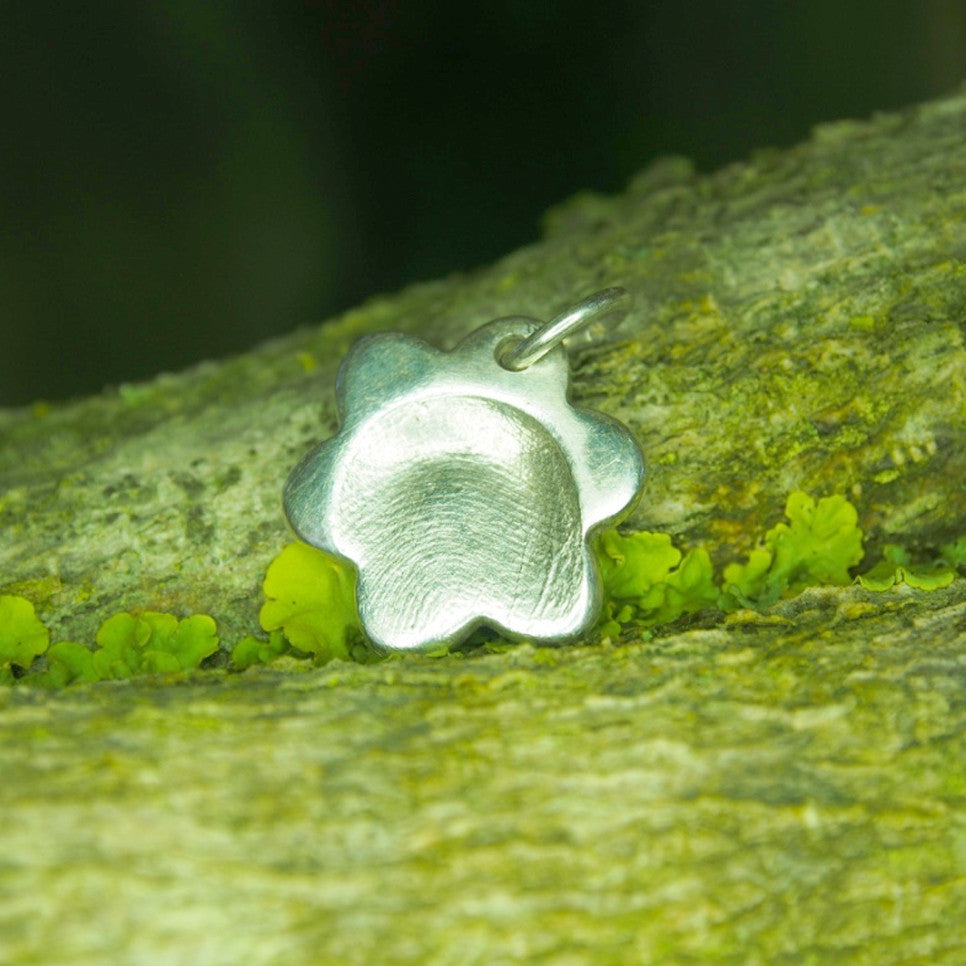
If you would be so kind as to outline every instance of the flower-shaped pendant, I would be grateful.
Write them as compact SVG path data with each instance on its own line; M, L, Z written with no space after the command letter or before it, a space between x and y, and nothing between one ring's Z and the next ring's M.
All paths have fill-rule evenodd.
M623 515L635 501L643 479L643 458L628 429L607 416L573 407L568 401L568 361L561 338L626 297L622 289L611 289L586 299L547 325L519 316L497 320L475 331L450 353L401 334L382 334L360 339L340 366L336 389L342 425L337 434L314 449L291 473L284 491L284 508L294 530L303 541L347 559L358 570L357 601L360 619L372 643L383 650L426 650L459 642L483 624L513 638L566 642L591 629L599 613L602 591L589 539L593 531Z

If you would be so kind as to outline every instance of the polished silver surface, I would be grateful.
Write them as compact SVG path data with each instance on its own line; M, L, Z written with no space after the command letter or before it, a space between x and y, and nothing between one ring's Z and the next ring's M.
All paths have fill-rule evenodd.
M602 317L627 311L631 300L629 292L621 287L612 287L594 294L573 305L529 336L501 354L499 361L505 368L517 371L524 370L538 361L563 340L588 324Z
M447 354L399 333L367 337L355 345L343 363L336 386L342 422L337 434L317 447L292 471L285 488L283 504L292 527L304 541L348 559L358 570L358 611L371 642L385 650L425 650L458 642L483 624L512 637L551 641L571 640L592 627L600 610L599 580L588 537L592 530L622 515L637 497L643 478L643 457L629 430L606 416L572 407L567 401L568 359L559 344L550 345L539 360L516 372L498 362L508 343L531 336L541 328L534 320L516 317L488 324Z

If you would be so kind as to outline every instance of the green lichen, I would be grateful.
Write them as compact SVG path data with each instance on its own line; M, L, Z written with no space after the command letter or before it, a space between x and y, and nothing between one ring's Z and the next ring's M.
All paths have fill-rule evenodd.
M647 627L668 623L685 614L717 606L719 597L710 556L702 547L684 554L672 545L670 535L645 531L624 535L611 530L603 532L597 543L597 553L606 600L603 615L603 632L611 636L618 632L620 624L631 622Z
M849 570L860 562L863 556L862 532L857 523L858 516L855 507L839 494L816 500L797 490L788 497L785 512L789 522L778 524L766 533L762 545L754 549L745 564L734 563L724 569L723 593L739 606L767 606L785 595L796 594L808 586L824 584L842 586L852 581Z
M154 612L145 612L137 616L123 612L113 616L103 623L96 636L98 648L93 655L92 664L99 680L120 679L143 673L167 673L195 670L204 658L210 656L218 647L217 629L214 620L209 615L197 614L179 621L173 614Z
M48 665L46 671L31 677L31 683L41 686L58 688L73 684L94 682L100 679L93 660L94 654L91 650L81 643L65 641L56 643L48 651Z
M233 648L231 657L232 665L236 670L245 670L250 667L260 664L267 664L286 653L296 653L290 645L282 631L279 629L271 632L267 640L250 635L243 638Z
M670 623L682 616L709 609L732 611L739 607L762 609L813 584L845 585L852 579L848 571L862 560L862 536L855 508L841 495L815 500L799 490L790 495L786 504L787 523L779 523L767 532L760 546L752 550L746 562L727 565L720 580L716 579L709 554L701 547L684 554L672 545L670 535L644 531L625 535L609 530L598 539L598 556L606 597L601 632L611 637L620 632L620 626L629 623L649 627Z
M966 567L966 536L961 536L955 541L944 545L942 549L942 558L954 567Z
M259 613L259 622L263 630L270 632L281 631L287 641L298 651L313 655L318 664L334 658L349 659L351 644L362 639L362 631L355 604L355 577L353 571L333 557L303 543L287 545L269 566L263 586L266 600Z
M857 580L865 589L882 592L900 584L923 590L935 590L949 585L955 579L956 571L941 562L914 566L910 553L899 545L887 544L883 549L883 560L864 573L859 575Z
M681 552L671 544L671 535L646 531L623 535L614 530L603 532L598 542L598 557L603 585L608 596L619 599L640 599L655 585L664 581L681 560Z
M0 673L0 681L12 684L16 678L10 666L16 666L22 674L21 681L25 684L43 687L63 687L71 684L130 678L139 674L186 672L196 670L204 659L214 653L219 646L215 621L208 615L199 614L180 620L175 615L150 611L135 615L123 611L105 620L96 634L96 648L92 650L82 643L70 641L57 642L48 648L49 632L36 616L31 603L22 598L0 597L0 648L13 655ZM42 653L45 657L45 666L30 667Z
M707 549L700 547L682 553L668 534L644 531L625 534L605 530L594 543L605 596L598 634L617 638L627 625L650 629L702 611L730 612L742 607L763 611L780 598L796 594L809 585L845 585L853 579L849 572L862 560L862 536L855 507L839 494L817 500L798 490L789 496L785 510L787 520L770 528L743 563L731 563L717 576ZM191 672L218 649L217 627L210 616L199 614L180 620L173 614L153 612L115 614L101 624L93 651L81 642L63 641L48 647L49 634L25 597L0 595L0 682L56 687L154 673ZM355 603L355 573L348 563L298 541L285 547L269 565L263 585L265 597L258 619L268 638L250 635L237 642L231 652L231 668L240 671L287 656L324 663L335 658L365 663L383 659L366 644ZM884 547L883 560L855 579L868 590L885 591L899 583L924 591L947 586L955 577L956 567L966 567L966 536L943 547L940 561L913 564L908 552L894 544ZM483 644L492 648L501 644L493 639Z
M0 683L13 681L14 669L24 670L29 668L35 659L47 649L49 642L49 633L46 627L36 616L33 604L25 598L14 595L0 595Z

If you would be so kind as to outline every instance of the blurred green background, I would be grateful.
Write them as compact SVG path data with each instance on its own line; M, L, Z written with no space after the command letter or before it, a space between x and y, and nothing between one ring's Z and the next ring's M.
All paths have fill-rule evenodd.
M657 154L687 154L705 171L746 156L756 147L794 144L815 122L898 107L944 93L966 76L966 2L962 0L810 0L806 3L698 0L448 3L425 0L323 0L277 3L236 0L111 0L41 3L0 2L0 406L73 396L236 351L414 280L474 267L538 237L541 212L581 188L612 192Z

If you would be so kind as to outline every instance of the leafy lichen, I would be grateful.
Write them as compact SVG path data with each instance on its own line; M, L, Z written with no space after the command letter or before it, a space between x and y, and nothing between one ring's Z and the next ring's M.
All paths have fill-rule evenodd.
M100 679L93 660L94 654L90 649L81 643L65 641L56 643L48 651L48 665L46 671L32 678L32 683L48 687L64 687L68 685L93 682Z
M15 668L21 670L28 669L36 657L47 649L49 642L49 633L46 627L36 616L33 604L23 597L14 595L0 595L0 682L9 682L13 680Z
M355 572L335 558L304 543L296 542L285 547L269 566L263 586L266 600L259 613L259 622L263 630L270 632L281 631L287 641L297 650L314 656L318 663L334 658L349 659L352 640L361 637L362 631L355 605Z
M669 623L686 614L712 608L728 611L741 607L765 608L783 596L798 593L807 586L820 584L843 585L851 581L849 570L862 560L862 537L855 508L841 495L815 500L799 490L790 495L786 504L787 523L779 523L767 532L760 546L753 549L746 562L727 565L720 580L716 580L710 556L704 548L691 549L686 555L672 545L670 535L645 531L623 535L611 530L600 535L598 553L606 596L602 632L613 637L622 624L630 622L647 627Z
M237 670L243 670L259 664L267 664L283 654L293 651L281 628L271 632L267 640L251 635L242 638L233 648L231 656L232 666Z
M767 532L761 545L753 550L745 564L734 563L725 568L723 592L740 606L767 606L787 594L794 594L811 585L823 584L843 586L851 581L849 570L860 562L863 556L862 532L857 523L858 517L855 507L839 494L816 500L797 490L788 497L785 512L789 522L778 524Z
M682 615L718 605L719 592L714 582L713 568L709 554L702 548L692 550L682 557L682 552L672 545L670 535L643 531L625 535L611 529L602 533L597 544L597 553L606 600L604 610L604 632L611 635L619 631L619 625L631 621L647 627L671 622Z
M920 590L935 590L949 585L955 579L956 571L940 562L922 565L914 565L910 553L901 546L894 544L887 544L883 549L883 560L864 573L859 575L857 581L866 589L880 592L885 591L898 584L903 584Z
M97 647L92 650L80 642L62 641L49 646L49 631L36 615L31 602L20 596L2 595L0 603L0 682L13 683L20 674L25 683L45 687L61 687L71 684L126 678L141 674L193 671L218 648L217 627L209 615L197 614L181 620L171 614L149 611L136 615L126 612L116 614L104 621L96 635ZM36 658L45 657L45 666L36 666Z
M944 545L942 549L942 558L954 567L966 567L966 536L961 536L955 541Z
M215 622L209 615L197 614L179 621L173 614L154 612L145 612L136 616L125 611L113 616L103 623L97 634L98 649L93 654L93 667L99 679L120 679L143 673L167 673L193 670L217 649L218 639Z
M744 562L727 564L719 578L707 549L700 547L681 553L667 533L604 531L594 543L605 596L598 634L617 638L627 624L650 629L702 611L766 610L781 597L795 595L809 585L846 585L864 553L856 508L839 494L817 500L798 490L787 497L786 520L769 529ZM174 615L160 612L118 613L104 621L96 635L96 649L68 640L49 646L49 634L28 599L13 595L0 595L0 682L56 687L146 674L194 671L219 648L214 619L201 613L180 620ZM246 635L231 649L231 667L240 671L288 655L321 664L336 658L365 663L381 659L366 643L355 605L355 574L350 564L298 541L284 547L268 567L263 585L265 597L258 620L267 637ZM943 547L940 561L913 564L909 553L897 545L886 545L882 561L855 578L867 590L884 591L900 583L924 591L947 586L955 577L957 567L966 567L966 537Z

